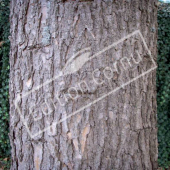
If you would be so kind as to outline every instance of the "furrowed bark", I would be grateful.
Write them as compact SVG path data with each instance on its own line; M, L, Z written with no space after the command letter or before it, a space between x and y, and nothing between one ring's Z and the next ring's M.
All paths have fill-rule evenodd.
M85 48L91 47L91 54L93 55L113 43L133 32L137 30L141 32L154 60L156 60L157 24L157 0L117 0L103 1L97 0L86 2L66 2L64 3L59 0L11 0L11 24L10 81L10 137L12 149L12 159L11 170L79 170L149 170L157 170L157 138L156 115L156 71L154 70L110 95L95 103L76 114L61 122L35 137L31 138L28 132L28 128L31 134L35 134L39 131L66 117L66 116L93 101L110 90L110 84L111 82L112 89L117 87L129 77L134 77L142 72L142 70L153 68L153 64L149 61L148 56L144 56L142 65L134 67L134 71L126 71L123 76L115 73L112 81L107 85L98 86L90 84L91 80L88 74L99 67L104 68L117 61L122 57L130 55L130 47L127 46L134 40L125 40L121 46L114 47L114 51L109 51L102 54L99 60L95 58L88 62L79 70L73 74L58 78L44 86L30 93L24 97L24 94L31 91L39 85L58 75L72 55ZM88 88L84 93L78 92L81 97L75 100L69 99L68 103L64 107L59 104L59 100L56 99L55 94L60 93L60 96L67 94L70 87L75 87L75 84L84 80L89 83ZM46 110L42 104L46 98L48 101L47 111L51 110L51 114L45 116ZM35 121L31 115L37 109L36 116L39 120ZM16 108L15 101L19 95L21 98ZM61 97L60 103L65 102L65 98ZM122 46L123 48L122 53L117 53ZM23 118L27 125L26 127L23 122ZM42 107L44 112L38 110ZM142 42L138 35L139 42ZM123 72L120 68L118 72Z

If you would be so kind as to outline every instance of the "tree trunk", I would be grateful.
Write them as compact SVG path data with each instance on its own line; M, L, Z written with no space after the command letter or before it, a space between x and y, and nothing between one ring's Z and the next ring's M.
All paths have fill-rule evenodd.
M12 159L11 170L86 170L153 170L157 170L157 138L156 115L156 73L155 69L157 33L157 0L115 0L103 1L97 0L86 2L60 2L60 0L11 0L11 20L10 85L10 137L12 149Z

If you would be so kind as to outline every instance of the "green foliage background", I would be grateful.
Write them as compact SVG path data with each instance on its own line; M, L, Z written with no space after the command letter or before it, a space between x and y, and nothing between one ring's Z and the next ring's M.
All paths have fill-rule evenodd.
M158 162L160 167L168 168L170 165L170 4L163 4L159 6L158 17L158 22L159 26L158 31L158 59L157 82L157 88L158 92L157 96L158 106L158 131L159 153L159 158ZM9 77L9 53L10 43L8 38L9 34L9 4L10 0L0 0L0 42L4 42L0 49L0 158L10 157L10 147L8 135L9 129L9 95L8 91L9 89L8 85Z
M3 45L0 48L0 93L0 158L4 157L8 157L10 154L10 146L8 134L9 132L9 92L8 94L9 86L8 88L9 80L9 53L10 43L8 38L9 34L10 23L9 22L9 10L10 12L9 5L9 0L1 0L0 3L0 40L1 44L3 41Z
M158 17L158 25L159 23L158 32L158 59L157 64L158 62L157 79L157 93L158 113L158 133L159 153L159 160L158 158L159 166L162 167L166 168L170 167L170 4L162 4L159 6Z

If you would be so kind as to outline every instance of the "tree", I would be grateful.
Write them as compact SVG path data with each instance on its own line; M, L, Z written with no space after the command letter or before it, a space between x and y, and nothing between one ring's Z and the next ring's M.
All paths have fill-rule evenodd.
M155 69L157 33L157 0L122 0L78 2L65 2L50 0L49 1L43 0L39 1L35 0L21 0L19 1L11 0L11 35L10 72L10 138L12 149L12 170L21 169L33 169L37 170L60 169L72 169L76 170L85 169L109 169L125 170L138 169L153 170L157 169L157 138L156 115L156 73Z

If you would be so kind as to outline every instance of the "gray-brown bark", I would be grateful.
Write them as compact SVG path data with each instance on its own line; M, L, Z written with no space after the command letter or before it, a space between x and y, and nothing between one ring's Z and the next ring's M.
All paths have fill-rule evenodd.
M60 120L98 98L121 85L127 78L132 78L153 67L153 65L144 49L141 38L137 36L123 42L120 45L85 63L80 70L72 74L61 77L34 91L25 96L23 95L37 87L37 86L58 75L64 67L69 58L75 53L87 47L91 47L91 55L95 54L106 47L136 30L140 30L153 57L156 58L157 0L117 0L103 1L95 0L92 2L69 2L63 3L58 0L11 0L11 26L10 81L10 135L12 150L12 161L11 170L53 170L65 170L69 169L80 170L85 170L89 169L96 170L157 170L157 138L156 115L156 95L155 70L129 84L112 94L106 97L44 132L35 137L31 138L27 130L28 128L33 135L51 124ZM93 84L89 73L97 69L102 70L125 56L129 57L132 48L139 48L144 51L140 65L122 72L122 68L114 72L114 76L111 81L98 86ZM81 90L78 91L80 97L75 100L69 98L66 106L61 106L59 102L66 103L62 95L68 95L68 88L76 86L77 82L83 81L89 83L86 91L82 94ZM21 111L21 116L19 110L15 107L14 102L20 94L22 96L17 105ZM41 108L44 102L46 98L48 102L47 109ZM23 125L22 115L28 126ZM59 93L60 95L60 102L55 95ZM37 108L37 115L32 115ZM35 122L34 117L40 119ZM137 41L137 47L133 41ZM44 115L50 111L50 115Z

